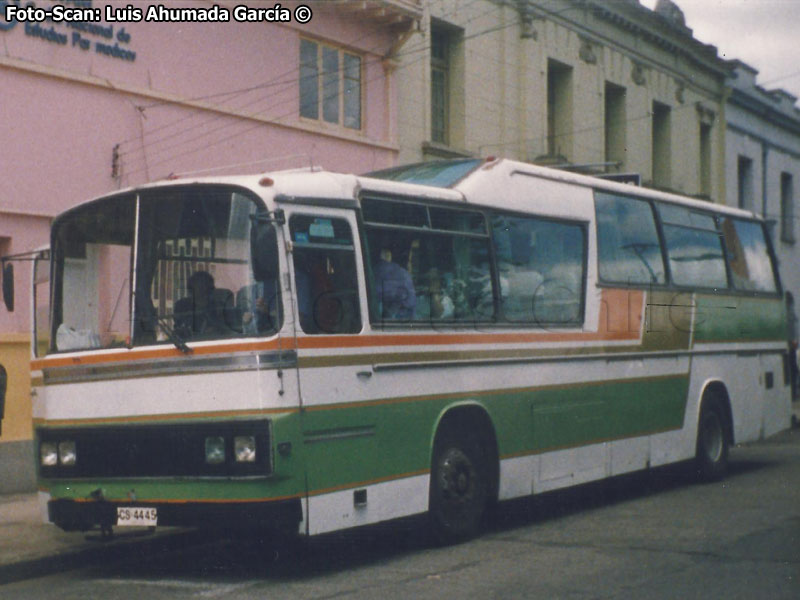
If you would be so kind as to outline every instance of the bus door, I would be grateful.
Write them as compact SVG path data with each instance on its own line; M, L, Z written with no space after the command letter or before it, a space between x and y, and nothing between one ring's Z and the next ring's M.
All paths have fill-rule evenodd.
M364 281L355 211L323 207L298 207L288 208L285 229L293 294L292 315L287 315L295 324L303 451L305 462L309 513L306 518L310 533L320 533L333 524L314 517L314 508L324 491L344 487L353 481L362 481L357 458L370 450L375 426L365 412L354 408L353 403L366 398L371 372L370 366L362 364L365 353L357 348L366 304L358 281Z

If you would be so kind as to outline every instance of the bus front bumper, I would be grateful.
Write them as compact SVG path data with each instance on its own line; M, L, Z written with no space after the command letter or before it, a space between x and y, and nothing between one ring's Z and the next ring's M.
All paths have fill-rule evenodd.
M205 528L221 530L233 530L245 528L276 528L297 533L302 517L301 501L298 497L286 500L257 502L216 502L212 503L196 502L167 503L151 502L132 503L101 500L79 501L68 499L49 500L47 504L48 520L65 531L86 531L94 527L109 528L118 524L118 508L137 508L156 509L157 519L155 525Z

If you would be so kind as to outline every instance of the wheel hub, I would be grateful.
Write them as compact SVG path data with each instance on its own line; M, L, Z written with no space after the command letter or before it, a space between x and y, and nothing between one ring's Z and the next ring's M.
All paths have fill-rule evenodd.
M475 473L474 468L468 458L460 450L454 449L447 454L442 464L442 468L441 472L442 478L442 492L445 499L451 502L463 502L467 501L472 497L473 493Z

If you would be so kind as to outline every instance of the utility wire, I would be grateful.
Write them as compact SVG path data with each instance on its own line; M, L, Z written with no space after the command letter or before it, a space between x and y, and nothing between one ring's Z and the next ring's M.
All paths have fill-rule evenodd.
M220 92L214 94L181 99L161 101L137 107L142 111L161 106L196 102L219 97L230 96L234 98L252 91L273 87L279 85L292 85L300 82L299 71L299 64L265 82L260 84L239 89ZM150 132L151 133L170 127L194 116L192 115L161 126ZM364 39L370 37L373 33L367 33L356 39L339 45L354 46ZM365 67L382 62L385 57L380 57L371 61L365 61ZM379 46L363 51L366 54L376 54L383 46ZM198 109L208 109L225 110L224 105L205 107L198 107ZM487 0L470 0L467 4L460 8L465 9L473 4ZM136 140L136 136L120 142L121 147ZM281 92L275 92L262 97L256 100L266 100ZM496 10L498 6L494 6L491 11L479 14L477 18ZM406 56L401 51L396 57ZM122 152L122 156L128 152Z
M161 142L184 134L198 127L207 127L209 121L224 118L234 118L238 115L219 115L196 126L182 130L182 131L162 139ZM487 29L464 37L464 39L470 39L519 24L519 21L515 20L509 23ZM226 128L234 126L241 123L238 121L211 130L207 130L202 134L190 140L181 142L178 146L206 137L211 134ZM294 105L290 112L270 118L267 123L260 123L255 127L260 127L270 122L277 123L280 119L291 116L296 115L297 110ZM419 54L429 49L429 46L423 46L401 54L405 56L409 56L413 54ZM409 67L428 57L424 54L417 59L399 66L398 69ZM174 158L199 151L199 150L208 146L204 146L191 149L184 153L171 156ZM155 153L161 153L173 149L177 146L162 147ZM367 79L365 83L383 79L384 75L381 74L373 79ZM284 102L278 103L278 106L287 102L296 103L296 96L288 99ZM129 177L145 170L139 169L125 174ZM226 141L232 136L221 139L212 143L212 145ZM166 161L161 161L156 163L151 163L150 167L158 166ZM472 18L472 20L476 19L488 13L489 11ZM132 150L127 150L122 154L130 154ZM245 133L254 128L249 128L240 133ZM144 150L149 146L143 146L140 150ZM274 108L275 104L269 108Z
M123 156L140 151L145 151L149 148L157 155L207 137L222 130L242 124L239 120L211 129L207 129L209 122L222 119L237 119L242 115L228 114L220 114L197 125L186 128L176 133L154 140L150 140L145 144L124 151L119 155ZM292 97L269 107L250 116L263 121L236 134L222 138L211 143L215 145L270 123L278 123L282 118L296 116L298 110L294 105L290 112L266 119L261 115L267 110L289 103L295 104L297 99L293 94ZM222 92L212 96L216 97L242 95L248 92L266 87L283 84L289 85L300 82L303 78L293 78L288 80L278 81L272 80L266 83L228 92ZM481 144L478 150L485 148L500 148L508 146L517 146L534 142L540 142L554 136L546 134L532 138L488 144ZM510 22L498 25L463 37L464 41L518 25L520 21L515 19ZM190 132L201 127L207 128L202 134L175 144L154 149L153 147ZM516 103L512 104L485 97L480 99L484 105L489 104L515 112L519 111L521 107ZM583 128L557 134L555 137L559 138L602 129L604 125ZM236 109L240 110L269 99L283 92L279 91L253 99ZM406 51L398 53L396 57L405 57L418 53L427 52L431 46L424 44ZM209 146L204 144L202 147L192 148L178 155L173 155L167 160L158 161L150 166L158 166L172 159L194 153ZM494 4L491 10L479 14L467 20L464 24L471 23L503 7ZM420 58L400 65L398 69L407 68L428 57L426 53ZM194 114L182 118L175 122L156 128L159 130L198 116ZM649 112L644 115L625 120L631 122L652 117ZM383 75L372 79L368 79L362 82L362 87L376 80L383 79ZM299 71L299 65L278 76L279 77ZM482 55L482 58L517 66L516 63L510 63ZM139 169L125 174L129 177L145 170ZM496 126L495 120L483 119L483 122ZM513 80L510 84L512 93L517 87ZM466 51L481 56L478 52L467 48ZM153 108L161 104L155 104L145 108ZM678 110L684 107L670 107L674 110ZM472 115L471 120L475 119L477 115ZM472 0L471 4L481 0ZM376 62L384 60L380 57ZM217 107L208 107L213 110ZM217 110L225 110L224 107Z
M210 121L231 117L241 117L241 115L227 114L220 114L194 126L185 128L173 134L162 137L155 140L150 139L145 145L141 143L137 146L120 152L118 156L122 157L184 134L193 129L206 126ZM213 96L240 95L245 92L260 88L266 85L289 84L300 82L302 78L295 78L287 80L274 82L274 80L258 86L251 86L242 90L237 90L216 94ZM467 40L520 24L516 19L506 24L497 26L465 36L463 40ZM465 26L506 6L493 4L490 9L474 16L461 23ZM283 89L270 94L253 99L237 109L243 109L283 93ZM161 126L150 132L162 130L202 115L198 114L184 116L176 121ZM423 45L404 52L399 53L394 57L404 57L429 50L430 46ZM475 3L487 0L471 0L467 5L459 4L452 14L465 9ZM220 110L225 111L227 107L217 106L209 107L196 107L200 110ZM271 104L270 109L288 102L295 103L297 98L293 97L277 104ZM180 103L178 100L152 104L148 107L154 107L159 105ZM290 113L273 118L273 120L293 116L297 113L293 109ZM299 69L299 65L282 74L296 73ZM132 138L121 143L122 144L139 140ZM384 61L382 57L373 61L377 63ZM406 67L409 65L402 65L398 68ZM558 12L566 12L570 8ZM256 115L260 115L265 111L261 111ZM369 65L370 61L364 61Z

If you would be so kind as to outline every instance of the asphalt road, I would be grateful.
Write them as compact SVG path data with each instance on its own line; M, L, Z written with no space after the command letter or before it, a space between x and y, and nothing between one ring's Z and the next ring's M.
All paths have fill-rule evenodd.
M171 552L145 556L135 549L107 564L95 564L51 576L0 586L0 599L155 599L212 598L239 599L416 598L615 598L800 599L800 430L794 429L766 442L732 450L730 477L718 484L695 484L682 469L670 468L502 505L480 538L457 546L441 548L428 546L419 522L396 524L317 539L308 548L252 539L212 539Z

